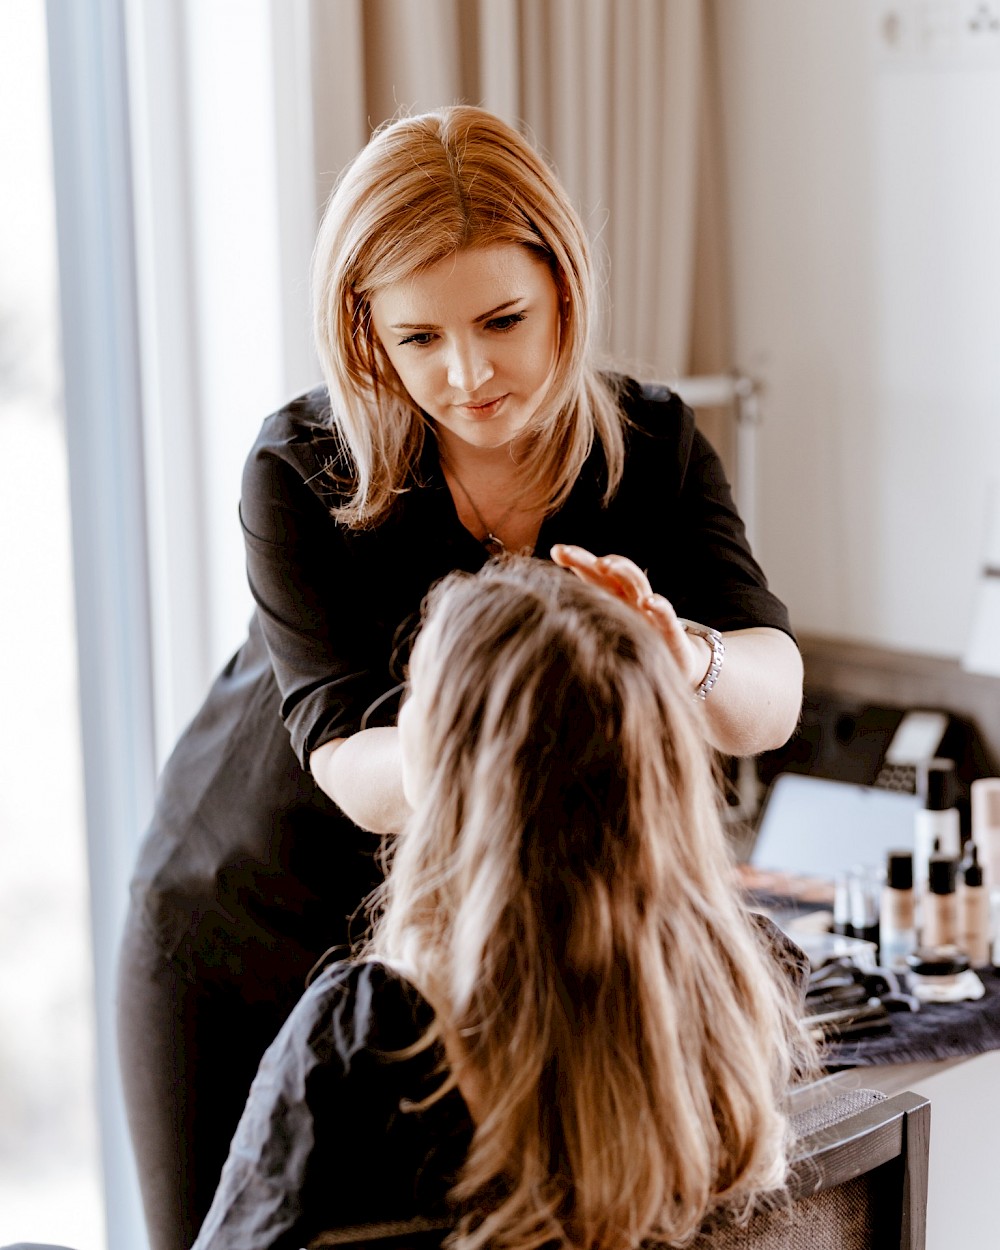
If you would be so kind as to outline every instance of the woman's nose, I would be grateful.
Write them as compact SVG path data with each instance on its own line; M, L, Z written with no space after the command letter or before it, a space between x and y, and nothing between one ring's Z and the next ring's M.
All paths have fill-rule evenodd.
M474 344L456 344L448 355L447 378L449 386L466 394L473 394L493 376L493 367L484 353Z

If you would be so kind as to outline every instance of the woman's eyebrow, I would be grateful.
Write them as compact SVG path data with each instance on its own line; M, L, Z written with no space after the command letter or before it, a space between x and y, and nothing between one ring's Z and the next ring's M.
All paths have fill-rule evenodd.
M476 323L488 320L522 301L527 297L521 296L516 296L480 315L473 319ZM438 329L439 327L430 323L393 323L389 328L395 331L430 330Z

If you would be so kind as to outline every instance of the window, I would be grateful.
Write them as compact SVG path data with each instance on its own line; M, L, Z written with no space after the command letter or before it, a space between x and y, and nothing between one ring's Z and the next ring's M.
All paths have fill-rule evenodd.
M0 1244L23 1239L62 1241L84 1250L100 1250L105 1240L95 1082L94 1007L78 704L66 441L62 401L44 0L7 0L0 8L0 112L18 124L0 128L0 164L6 191L0 199L0 431L0 576L6 609L0 614L0 759L0 949Z

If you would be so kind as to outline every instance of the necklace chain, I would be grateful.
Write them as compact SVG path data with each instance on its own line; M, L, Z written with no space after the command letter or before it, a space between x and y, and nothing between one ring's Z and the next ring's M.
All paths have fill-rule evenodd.
M498 556L506 553L507 549L506 545L496 532L503 526L516 509L516 501L504 513L496 523L495 528L490 526L486 521L467 488L461 480L450 462L446 462L446 466L465 497L484 532L484 536L479 540L491 555Z

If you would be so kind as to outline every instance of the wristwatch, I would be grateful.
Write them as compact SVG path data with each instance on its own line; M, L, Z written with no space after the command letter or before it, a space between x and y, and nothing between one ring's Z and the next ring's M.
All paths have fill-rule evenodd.
M704 701L716 683L721 669L725 654L725 644L720 631L687 619L679 618L679 622L686 633L701 637L710 645L712 655L708 669L694 693L695 698Z

